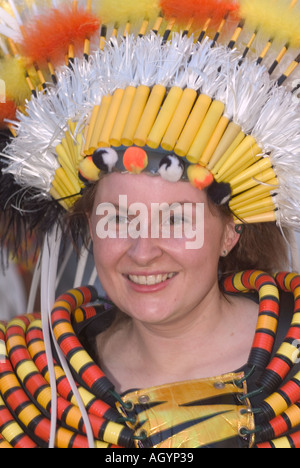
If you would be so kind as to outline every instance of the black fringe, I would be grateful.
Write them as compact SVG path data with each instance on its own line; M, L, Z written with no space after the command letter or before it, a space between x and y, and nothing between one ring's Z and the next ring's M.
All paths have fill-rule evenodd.
M18 185L11 174L3 174L2 170L7 166L3 157L0 166L0 230L1 240L0 244L1 252L2 266L5 266L7 259L3 254L8 255L23 262L27 263L27 242L30 237L31 249L37 254L43 242L46 233L52 229L55 224L59 223L63 226L62 220L64 213L64 209L56 201L49 197L41 197L41 193L35 189L31 188L25 188Z

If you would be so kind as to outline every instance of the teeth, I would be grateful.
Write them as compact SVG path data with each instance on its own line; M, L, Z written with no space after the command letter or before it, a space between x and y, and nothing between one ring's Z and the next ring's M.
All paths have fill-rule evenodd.
M133 282L137 284L144 285L153 285L158 284L167 280L175 276L177 274L175 273L168 273L170 274L158 275L141 276L133 275L129 275L129 279Z

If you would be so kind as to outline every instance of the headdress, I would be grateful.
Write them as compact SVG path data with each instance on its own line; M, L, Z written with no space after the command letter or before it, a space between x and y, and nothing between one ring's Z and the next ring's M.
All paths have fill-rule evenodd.
M45 230L59 217L59 212L70 209L89 181L98 179L100 173L120 169L135 173L145 170L158 173L172 182L186 176L197 188L208 187L216 204L229 203L237 223L276 221L281 226L299 228L299 198L298 170L300 131L297 68L299 63L300 13L297 1L284 0L246 1L191 1L187 2L148 0L135 5L131 2L103 1L98 4L74 2L70 7L66 1L48 7L38 2L29 7L17 8L14 2L2 2L0 27L2 56L0 67L6 86L6 102L3 109L2 124L11 128L14 136L2 154L5 159L1 187L1 203L6 209L10 204L34 226L46 219ZM12 111L16 109L16 121L12 120Z
M76 432L85 432L92 447L96 433L99 447L115 444L129 446L133 441L133 430L117 425L118 415L107 405L114 404L117 396L112 387L72 335L69 320L72 312L94 315L97 311L86 305L98 298L94 288L74 289L59 299L52 312L53 343L49 333L59 255L59 236L52 228L81 196L85 186L98 179L100 174L118 170L137 174L143 171L159 175L172 182L187 178L195 187L207 189L215 204L228 204L237 223L277 222L280 227L299 229L300 201L299 175L300 139L299 86L300 12L298 0L141 0L137 2L114 0L65 2L61 0L20 2L1 0L0 5L0 77L5 88L5 102L0 104L0 126L13 134L2 152L2 172L0 188L0 206L7 215L7 232L15 225L47 234L39 267L42 273L41 296L42 322L34 314L23 317L7 326L0 322L0 349L5 377L14 391L9 408L18 415L20 426L16 425L0 396L0 414L7 428L14 428L7 439L13 444L23 446L47 445L50 430L50 446L57 435L57 446L87 446L86 437ZM277 323L278 299L273 279L255 271L229 279L225 285L228 292L260 289L261 305L257 332L249 364L264 368L271 355ZM260 409L271 420L261 431L267 440L282 435L287 426L294 427L299 419L299 379L297 373L293 381L265 401ZM263 377L263 386L270 394L280 385L291 368L299 337L297 305L291 330ZM235 435L253 441L254 431L245 393L242 413L238 411L244 431ZM285 278L275 278L281 287L294 292L297 304L299 279L288 275L288 286ZM240 375L230 382L240 394L244 393L244 379ZM300 444L297 434L277 444ZM85 389L73 382L66 359ZM66 400L75 396L83 417ZM35 372L27 351L28 346L39 370ZM53 344L61 366L52 362ZM80 286L82 277L80 264L75 286ZM62 425L56 434L56 409ZM23 433L23 427L29 428L32 440ZM41 378L48 364L47 383ZM17 380L9 360L19 371ZM271 419L283 414L284 422ZM291 402L293 413L289 412L287 401ZM142 416L143 402L138 400ZM191 405L183 401L184 410ZM137 444L144 440L140 433ZM229 382L224 380L222 390ZM90 423L84 405L89 411Z

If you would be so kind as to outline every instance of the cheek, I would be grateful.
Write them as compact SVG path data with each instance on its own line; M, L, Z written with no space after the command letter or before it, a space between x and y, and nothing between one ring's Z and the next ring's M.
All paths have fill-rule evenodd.
M98 271L102 271L109 270L115 268L123 253L122 247L122 243L118 242L118 240L112 239L99 239L96 237L93 242L93 249L95 264Z

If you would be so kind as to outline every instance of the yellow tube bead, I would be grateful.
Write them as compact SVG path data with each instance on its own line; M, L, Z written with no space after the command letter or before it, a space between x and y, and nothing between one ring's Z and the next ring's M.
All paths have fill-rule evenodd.
M74 167L72 167L70 160L67 156L62 145L58 145L56 148L56 152L58 156L58 160L60 164L64 170L67 176L72 184L77 190L78 193L80 191L80 187L78 179L76 175Z
M242 280L243 272L240 272L235 275L233 280L234 282L234 287L240 291L244 291L245 290L245 286L243 285Z
M52 197L56 200L58 200L61 206L67 211L68 211L68 205L64 200L60 200L60 198L62 198L59 194L57 190L52 186L49 192Z
M257 325L257 329L267 329L275 333L276 333L277 329L277 320L274 318L262 315L258 319Z
M236 196L230 202L230 207L235 208L241 207L248 203L248 200L253 200L260 199L264 198L266 194L271 192L275 190L278 186L278 179L274 178L265 183L253 188L246 192Z
M263 216L267 211L268 208L261 208L263 209L252 210L248 212L238 213L234 212L234 215L243 220L246 222L245 220L247 220L251 218Z
M76 126L77 125L76 122L72 121L73 120L68 120L67 124L73 136L75 134Z
M201 164L207 167L207 166L223 135L229 123L229 119L227 117L223 116L222 116L209 142L202 155L200 160L200 164Z
M18 419L26 426L28 426L32 420L41 415L40 411L32 404L31 404L27 406L22 410L20 412L18 415Z
M18 318L14 318L8 323L7 328L9 328L11 326L17 326L21 328L25 333L26 329L26 325L24 321Z
M258 196L253 198L251 197L245 201L240 204L234 205L236 204L230 203L232 202L229 203L230 209L236 213L241 212L248 206L249 206L249 203L260 202L260 201L265 199L269 193L269 191Z
M219 171L236 149L241 143L244 139L245 138L245 134L241 131L240 131L229 147L214 166L211 170L211 171L214 175L217 181Z
M55 175L61 182L65 189L65 193L68 195L73 195L76 193L78 193L72 184L65 171L62 167L60 167L56 170Z
M111 422L109 422L104 432L103 436L103 440L111 444L118 445L118 442L120 434L123 428L123 426L117 423Z
M73 131L71 135L70 132L66 132L65 135L66 142L70 153L72 157L72 161L74 169L77 171L78 167L78 144L76 138L73 137L74 133Z
M289 343L282 343L282 344L276 354L279 355L283 356L283 357L288 359L293 363L297 362L299 351L297 346L297 342L295 345L293 345Z
M136 91L136 88L132 86L128 86L125 90L117 117L113 128L110 137L110 141L109 139L111 145L117 147L121 146L121 140L122 134L126 124Z
M284 279L284 285L289 289L290 289L292 280L298 275L296 274L292 272L292 273L287 274ZM295 295L299 296L300 290L300 286L299 286L295 288Z
M70 359L70 364L73 369L75 369L76 372L79 372L82 367L87 364L90 363L92 364L93 362L85 350L78 350Z
M83 300L82 295L79 290L75 289L71 289L70 291L69 289L70 294L76 298L78 308L83 302Z
M249 179L258 175L264 171L272 167L272 164L269 158L265 157L254 164L241 173L237 176L233 178L229 181L232 187L237 186L241 184Z
M15 439L24 434L24 433L20 426L14 420L10 423L5 425L5 427L1 430L1 434L5 440L9 443L13 441ZM1 448L4 448L1 442Z
M156 119L154 124L147 139L147 145L150 147L155 149L159 146L164 135L180 101L183 91L180 87L172 87L169 92Z
M287 437L282 437L271 441L275 448L280 449L290 449L291 447L289 440Z
M256 145L253 147L241 157L239 161L238 161L225 173L219 176L218 177L218 182L223 182L221 181L229 182L238 175L252 165L257 162L262 158L262 150Z
M8 375L4 375L4 376L0 378L0 388L1 392L3 395L9 390L15 386L18 386L19 384L17 379L16 376L11 376L9 373Z
M113 95L102 130L100 136L98 143L98 147L109 147L109 141L110 137L120 106L125 90L123 89L116 89Z
M125 146L132 146L133 142L134 135L137 128L147 102L150 92L150 88L144 85L141 85L137 87L136 91L128 117L121 139L121 144Z
M93 152L98 148L98 143L109 108L112 100L112 96L110 95L105 95L107 96L103 96L101 102L100 106L95 123L92 134L90 139L89 146L85 153L89 155L94 153ZM87 139L87 135L86 134L85 139ZM77 141L79 140L76 137ZM88 135L88 130L87 133Z
M58 199L69 197L65 189L60 180L56 175L52 182L52 186L55 191L56 191L58 195ZM68 207L69 206L69 201L70 200L66 199L64 200ZM51 192L54 193L54 191Z
M265 399L265 402L271 407L275 414L276 417L280 414L281 414L287 410L288 406L287 402L286 401L279 393L275 392L269 397Z
M0 449L12 449L13 447L9 442L2 437L0 437Z
M60 427L59 426L56 433L55 446L57 448L65 449L69 448L71 442L74 436L74 432L70 430Z
M174 148L180 134L186 122L197 97L197 92L192 89L188 88L184 90L184 91L174 115L170 123L164 136L161 144L162 148L168 151L172 151Z
M32 361L28 360L27 360L20 363L17 369L17 374L20 380L23 382L27 376L31 373L37 373L38 371L35 365Z
M245 212L246 213L253 212L251 211L260 212L263 210L268 209L268 211L276 208L272 196L263 199L249 204L244 206L244 207L239 209L235 209L234 211L236 215L243 216Z
M79 426L80 426L81 414L77 407L72 406L69 410L65 421L67 426L72 428L76 430L78 430Z
M94 132L95 125L100 107L100 105L97 105L93 108L89 124L88 131L86 138L84 150L85 155L86 154L90 154L89 152L90 144L93 132Z
M40 391L37 397L37 402L41 407L46 409L48 405L51 401L51 392L50 387L47 387Z
M237 161L239 161L242 156L247 152L255 145L256 145L256 141L252 136L248 135L247 135L240 143L236 148L231 154L227 154L227 158L222 158L222 162L223 164L218 168L218 172L217 175L219 181L220 176L227 172Z
M66 136L68 133L69 132L65 132L65 137L62 139L61 144L63 146L64 150L68 156L68 158L70 162L71 165L74 165L75 163L75 153L73 148L69 147L69 145Z
M242 224L244 223L249 224L253 224L269 222L277 222L276 213L273 211L265 213L256 215L251 215L243 218L243 220L235 219L235 224Z
M76 170L78 170L78 166L80 162L85 156L82 154L83 152L82 150L84 146L84 141L83 137L81 133L78 133L76 136L76 144L77 142L75 149L76 147Z
M86 405L84 406L88 406L91 401L96 397L83 387L79 387L78 390L83 402ZM77 406L77 403L76 404Z
M40 341L36 342L35 341L33 342L27 346L28 351L32 359L41 349L41 345Z
M109 443L97 440L95 440L95 448L109 448L110 443L109 445Z
M292 406L286 410L285 414L289 419L293 428L299 425L300 423L300 410L298 406L296 405L294 405Z
M199 130L204 119L211 104L212 100L208 95L201 94L198 98L183 130L179 138L174 150L175 154L182 157L186 156L190 147L192 144L196 134Z
M234 211L234 215L244 220L249 218L251 217L263 215L265 213L271 211L272 207L268 207L264 208L264 207L259 209L253 210L246 210L241 213ZM273 210L274 212L274 209Z
M148 100L135 133L133 141L135 145L142 147L146 145L147 138L153 126L166 93L166 89L165 86L157 84L152 89Z
M225 105L221 102L216 100L212 102L212 103L196 136L189 150L187 155L187 159L191 162L199 162L204 151L211 137L215 130L224 111Z

